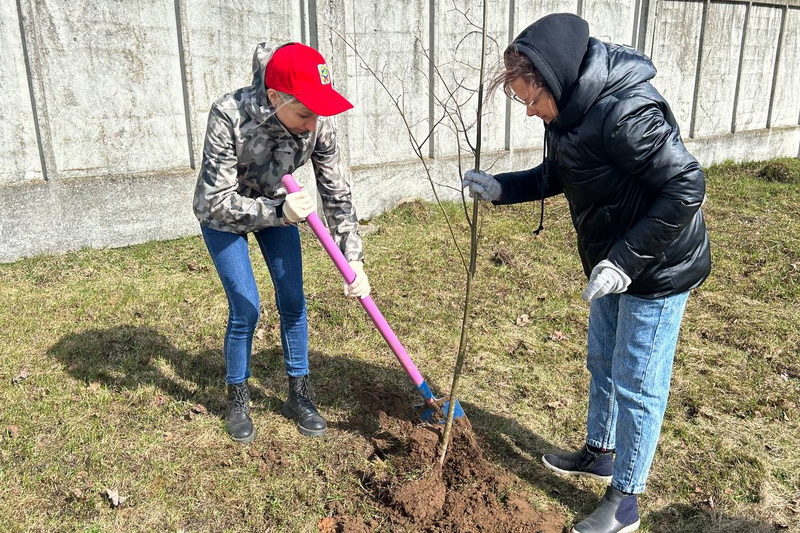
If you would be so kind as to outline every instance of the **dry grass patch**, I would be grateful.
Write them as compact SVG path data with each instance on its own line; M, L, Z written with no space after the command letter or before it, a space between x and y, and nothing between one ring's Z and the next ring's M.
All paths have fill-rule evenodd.
M227 439L220 417L224 408L222 336L227 310L222 290L201 240L196 237L113 250L91 250L0 265L0 440L0 531L313 531L333 527L382 531L415 530L399 521L364 481L398 474L390 452L375 456L384 399L392 396L418 401L413 388L361 307L342 296L339 278L309 231L303 237L312 350L311 366L321 408L333 430L323 439L303 439L278 413L287 390L267 268L255 268L262 291L263 318L255 340L253 361L254 415L260 437L246 448ZM714 254L713 276L691 297L677 354L671 398L649 488L642 500L643 532L762 532L792 529L800 518L800 455L797 445L800 386L800 200L794 160L709 168L707 216ZM546 231L535 237L539 206L484 207L473 329L462 385L462 402L488 461L513 473L518 482L504 498L545 512L556 508L565 524L591 510L603 489L598 484L554 477L540 466L539 456L550 449L578 447L583 435L588 379L584 364L587 307L579 298L584 284L565 200L547 201ZM464 276L438 207L414 201L375 219L365 242L375 301L429 382L443 387L449 384L458 340ZM461 206L447 205L454 220L461 220ZM457 230L468 241L463 224Z

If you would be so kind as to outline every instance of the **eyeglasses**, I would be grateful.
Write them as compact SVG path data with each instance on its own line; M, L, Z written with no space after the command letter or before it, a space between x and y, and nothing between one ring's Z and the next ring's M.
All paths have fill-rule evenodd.
M539 91L535 98L534 98L529 102L527 102L516 95L509 85L505 84L503 87L504 92L507 97L513 101L521 104L527 107L531 107L535 106L538 100L541 96L543 90L541 88Z

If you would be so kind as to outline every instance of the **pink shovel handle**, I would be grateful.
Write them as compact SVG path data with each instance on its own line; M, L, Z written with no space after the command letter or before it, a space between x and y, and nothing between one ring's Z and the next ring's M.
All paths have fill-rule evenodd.
M423 384L424 379L414 364L410 357L369 295L358 299L393 352L403 368L417 387ZM306 221L319 240L346 282L351 284L355 279L356 275L343 254L316 213L312 212L306 219ZM283 175L282 182L289 193L299 192L301 189L291 174Z

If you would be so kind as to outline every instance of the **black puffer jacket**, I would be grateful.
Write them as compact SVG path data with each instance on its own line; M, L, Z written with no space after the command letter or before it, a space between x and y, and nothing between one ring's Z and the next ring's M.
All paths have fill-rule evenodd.
M687 152L667 102L649 82L655 76L655 69L649 59L630 48L601 42L587 36L585 53L574 80L568 80L570 69L551 64L545 80L560 75L559 115L546 127L545 162L534 169L495 175L502 185L502 195L496 204L509 204L540 199L562 193L566 196L577 233L579 254L587 277L597 263L608 258L625 271L632 281L626 293L645 298L657 298L679 293L700 285L709 274L711 265L709 242L701 208L705 190L704 175L697 160ZM533 60L535 65L549 57L546 47L559 42L536 30L535 25L549 21L548 30L575 34L573 25L586 22L576 16L557 14L537 21L517 38L518 50Z

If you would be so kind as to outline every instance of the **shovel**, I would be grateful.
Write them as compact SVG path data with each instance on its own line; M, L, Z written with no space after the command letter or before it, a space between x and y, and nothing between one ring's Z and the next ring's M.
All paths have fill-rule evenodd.
M442 412L447 413L450 402L435 398L429 386L419 371L385 319L369 295L358 298L361 304L387 343L424 400L419 416L424 421L430 423L438 422L443 424L444 420ZM305 219L346 282L350 285L355 279L356 275L346 259L317 214L313 212ZM289 193L299 192L301 189L291 174L285 174L281 180ZM462 408L456 398L455 405L454 418L459 418L465 416Z

